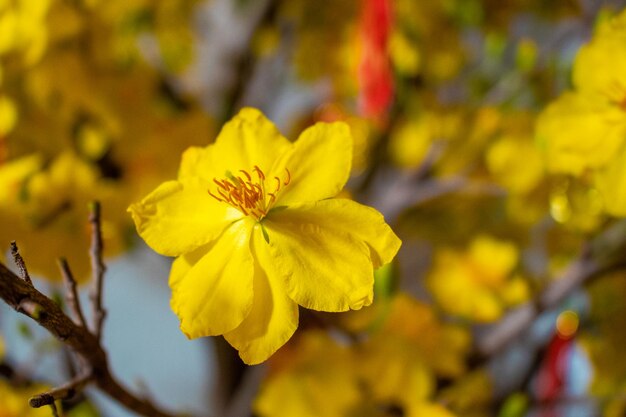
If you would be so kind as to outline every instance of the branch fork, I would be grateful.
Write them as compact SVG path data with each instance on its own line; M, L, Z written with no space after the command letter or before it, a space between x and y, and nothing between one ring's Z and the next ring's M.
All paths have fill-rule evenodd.
M93 311L91 323L87 322L80 303L76 281L66 260L60 258L58 262L65 288L65 300L73 318L69 317L54 301L36 289L33 283L15 242L11 242L11 253L19 271L19 276L10 271L6 266L0 263L0 298L15 310L29 317L45 328L75 354L82 365L76 377L65 384L46 392L36 395L30 399L29 403L32 408L50 406L54 415L58 414L55 401L71 399L88 385L92 383L114 400L137 414L152 417L173 417L173 415L159 409L149 401L138 397L131 393L117 381L109 370L107 354L101 344L102 328L106 314L102 302L103 281L106 268L103 259L103 243L101 229L101 212L99 203L90 204L90 220L92 235L90 252L93 278L93 284L90 294L91 306Z

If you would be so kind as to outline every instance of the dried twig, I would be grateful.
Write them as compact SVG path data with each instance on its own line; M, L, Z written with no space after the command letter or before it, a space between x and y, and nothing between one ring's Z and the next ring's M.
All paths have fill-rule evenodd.
M80 304L80 301L77 290L77 284L75 279L65 258L61 258L58 260L58 264L66 289L65 299L76 320L81 327L87 328L87 324Z
M501 351L522 335L542 312L556 307L568 296L577 289L588 283L595 278L602 276L611 271L626 267L621 255L626 244L626 222L622 221L614 224L585 245L579 257L563 272L561 276L548 284L532 301L513 310L493 326L490 330L477 344L478 357L488 358Z
M100 337L104 316L101 291L105 268L102 259L102 242L99 204L94 204L90 220L94 234L92 241L92 261L96 281L92 295L93 308L96 313L93 333L84 324L77 324L65 314L57 304L48 297L37 290L30 282L19 277L0 262L0 297L11 307L20 313L25 314L43 327L75 353L83 366L77 378L62 386L32 398L30 403L32 407L51 406L54 414L55 410L54 400L68 399L83 389L87 383L92 382L112 398L125 407L141 415L153 417L172 417L172 415L154 406L150 401L136 397L119 384L109 370L107 355L100 342ZM81 312L73 278L67 264L61 261L61 269L69 289L68 302L75 313Z
M50 404L51 409L53 417L59 417L58 411L55 403L54 402Z
M106 312L102 305L103 280L106 269L103 260L103 248L101 224L101 210L99 202L93 202L90 206L90 213L89 220L92 230L92 234L90 254L93 278L93 286L90 294L90 298L92 302L93 314L93 332L98 341L101 339L102 327Z
M84 388L87 384L93 380L93 374L89 373L89 374L82 375L59 387L44 393L32 397L29 401L30 406L34 408L39 408L48 405L54 405L55 401L62 400L68 400L72 398Z
M13 259L19 270L20 276L24 281L32 285L32 281L29 274L23 259L19 252L19 250L15 241L11 241L10 246L11 252Z

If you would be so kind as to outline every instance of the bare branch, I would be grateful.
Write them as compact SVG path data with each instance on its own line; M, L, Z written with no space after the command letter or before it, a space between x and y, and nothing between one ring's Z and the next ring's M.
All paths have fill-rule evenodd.
M58 411L55 403L54 402L50 404L51 409L53 417L59 417Z
M83 363L87 364L87 370L93 377L93 382L104 392L120 404L140 415L154 417L172 417L173 415L161 410L148 401L136 397L119 384L109 370L107 356L99 341L89 330L74 323L61 309L56 303L9 270L4 264L0 263L0 298L15 310L30 317L73 351Z
M90 252L92 272L93 276L93 285L90 297L92 302L93 314L93 332L97 340L101 340L102 327L106 314L102 304L103 280L106 267L103 261L103 245L101 225L101 210L100 203L96 201L90 204L90 213L89 220L92 231L92 236Z
M12 257L19 270L21 278L26 282L32 285L32 281L29 274L24 261L22 257L19 252L19 250L15 241L11 241L10 244Z
M62 400L68 400L74 397L77 393L81 392L86 385L93 380L93 376L90 372L89 374L82 375L59 387L49 391L30 398L29 405L34 408L39 408L48 405L54 405L55 401Z
M58 264L66 289L65 299L74 316L75 322L84 328L88 327L83 313L78 294L76 281L65 258L58 259Z
M488 358L508 346L528 329L539 315L545 311L556 307L568 296L577 289L588 283L593 279L613 270L626 267L621 256L626 242L626 222L621 221L611 226L585 245L579 257L557 278L553 280L531 301L511 311L501 320L494 325L485 336L477 344L477 353L479 357Z

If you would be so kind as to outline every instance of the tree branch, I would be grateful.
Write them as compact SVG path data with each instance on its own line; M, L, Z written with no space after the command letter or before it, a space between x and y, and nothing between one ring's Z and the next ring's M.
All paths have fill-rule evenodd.
M130 393L118 383L110 372L106 353L95 336L86 329L74 323L52 300L24 281L0 263L0 297L13 309L29 317L46 329L56 338L73 350L87 365L89 371L93 377L93 382L104 392L128 409L141 415L153 417L172 417L173 415L159 409L149 402L139 398ZM36 308L26 308L22 306L36 306Z
M21 278L26 282L32 285L32 282L29 274L23 259L19 252L19 250L15 241L10 241L10 248L13 259L19 270Z
M93 374L86 374L80 376L65 384L59 387L44 393L36 395L29 400L29 405L34 408L39 408L47 405L51 405L55 403L55 401L62 400L67 400L72 398L84 388L87 384L93 380Z
M78 294L76 281L65 258L61 258L58 260L58 264L66 289L65 298L69 307L73 314L75 319L81 327L86 328L88 327L83 313Z
M528 329L539 315L545 311L556 307L568 296L595 278L603 275L613 270L626 267L622 255L626 239L626 222L622 221L614 224L585 245L581 254L559 277L553 280L531 301L513 310L493 326L486 335L479 340L476 347L478 357L485 359L490 357L508 346Z
M90 298L92 302L93 314L93 332L97 340L101 340L102 327L106 312L102 305L103 280L106 267L103 261L103 247L101 225L101 208L99 202L93 202L90 206L90 212L89 221L92 231L92 236L90 254L93 278L93 286L90 294Z

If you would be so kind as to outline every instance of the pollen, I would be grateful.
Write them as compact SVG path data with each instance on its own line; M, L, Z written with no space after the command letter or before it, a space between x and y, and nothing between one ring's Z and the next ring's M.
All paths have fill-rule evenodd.
M267 177L259 167L255 165L252 170L239 170L240 175L236 176L229 172L227 174L227 178L221 179L214 178L213 181L216 186L214 190L208 190L209 194L218 201L228 204L237 209L245 215L253 217L258 220L264 218L272 207L276 200L278 193L291 182L291 174L286 167L284 179L277 176L271 177Z

